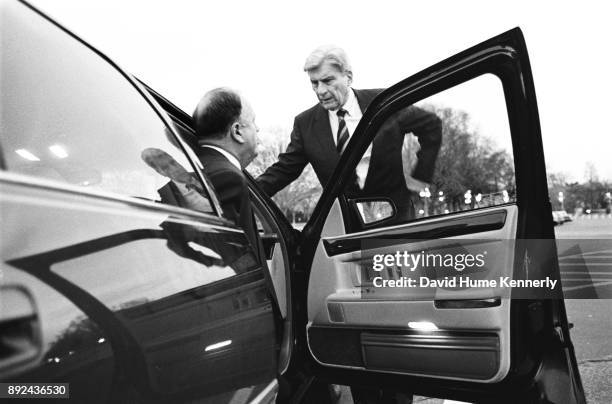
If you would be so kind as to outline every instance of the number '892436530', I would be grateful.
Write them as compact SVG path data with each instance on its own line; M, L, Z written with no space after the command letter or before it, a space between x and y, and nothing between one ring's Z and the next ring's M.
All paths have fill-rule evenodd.
M4 398L19 397L39 397L68 398L69 390L68 383L22 383L18 384L6 383L0 383L0 397Z

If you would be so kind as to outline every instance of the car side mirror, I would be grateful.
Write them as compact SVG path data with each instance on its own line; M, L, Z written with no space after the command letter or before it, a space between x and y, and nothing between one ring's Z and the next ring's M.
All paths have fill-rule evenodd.
M367 226L376 223L388 220L394 217L396 213L395 207L391 199L385 198L363 198L350 200L350 204L357 217L359 217L363 225Z

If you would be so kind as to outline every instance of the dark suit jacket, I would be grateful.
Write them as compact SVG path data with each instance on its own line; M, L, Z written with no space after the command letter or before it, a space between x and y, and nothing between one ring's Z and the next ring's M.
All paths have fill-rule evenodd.
M249 191L246 178L240 169L235 166L222 154L218 151L207 147L199 147L196 151L198 156L204 167L204 172L210 180L215 189L224 213L225 217L233 221L244 230L255 251L257 251L259 244L259 239L255 223L249 195Z
M392 197L397 203L408 202L410 195L405 182L401 152L405 134L411 132L418 138L421 148L417 154L418 160L412 176L421 181L430 182L434 173L435 162L441 143L442 129L440 119L434 114L414 106L410 106L396 113L374 138L369 169L364 188L358 193L363 196L379 196L384 195ZM256 179L264 191L271 196L282 189L297 178L302 172L306 164L310 163L323 187L327 184L340 157L336 150L327 110L319 104L299 114L295 119L290 142L285 152L279 155L279 160ZM368 90L354 90L360 108L364 113L371 102L383 89L372 89Z

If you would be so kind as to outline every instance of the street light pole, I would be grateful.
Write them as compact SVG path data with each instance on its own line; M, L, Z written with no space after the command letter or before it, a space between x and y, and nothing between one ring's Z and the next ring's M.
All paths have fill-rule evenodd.
M466 205L471 205L472 199L472 195L471 190L468 189L464 195L464 201Z
M440 202L439 206L440 206L437 213L445 212L446 214L447 209L445 209L445 199L444 192L440 190L438 193L438 201Z

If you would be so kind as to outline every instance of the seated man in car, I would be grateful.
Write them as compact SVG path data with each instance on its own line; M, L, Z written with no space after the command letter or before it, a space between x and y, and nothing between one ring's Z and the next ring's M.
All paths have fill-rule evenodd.
M244 229L253 246L258 246L258 238L246 179L242 171L257 155L258 138L257 134L259 130L255 122L255 115L251 106L246 99L234 90L227 88L217 88L206 93L200 101L194 112L193 117L197 140L196 154L203 164L205 173L211 181L216 190L225 215L229 219L234 221Z

